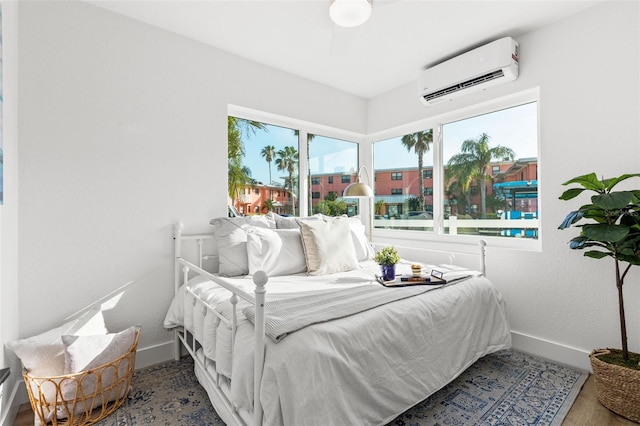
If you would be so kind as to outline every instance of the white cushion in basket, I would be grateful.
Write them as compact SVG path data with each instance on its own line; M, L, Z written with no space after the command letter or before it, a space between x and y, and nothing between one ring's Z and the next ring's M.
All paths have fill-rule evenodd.
M102 312L99 308L88 311L77 318L69 321L58 327L29 338L7 343L8 347L14 351L31 377L39 377L43 378L59 376L65 374L65 348L61 336L66 334L85 335L103 335L107 333ZM56 390L59 380L32 380L31 385L31 390L37 399L39 392L38 385L41 385L42 397L51 403L56 400ZM53 419L53 411L43 407L42 414L46 423ZM42 423L37 413L34 417L34 425L38 426Z
M296 274L307 271L306 261L302 245L300 229L269 229L253 227L247 230L247 249L249 268L249 274L253 275L257 270L262 270L270 276L276 276Z
M300 226L304 251L309 275L322 275L352 270L359 267L356 256L349 223L347 219L339 217L334 218L328 217L320 221L300 221Z
M65 374L69 374L76 373L99 367L113 361L129 352L135 340L136 334L140 327L138 326L132 326L118 333L111 333L103 335L63 335L62 340L65 347Z
M74 410L75 414L79 414L106 403L122 397L130 390L121 383L117 385L125 376L129 367L129 361L123 360L116 368L111 366L104 369L99 368L114 361L130 352L135 341L136 335L140 328L139 326L132 326L118 333L112 333L104 335L90 335L86 336L70 335L61 336L65 347L65 374L71 374L94 370L95 374L90 373L83 377L79 389L76 381L62 381L61 390L65 401L73 401L76 394L82 397L98 394L95 399L86 399L84 403L77 403ZM60 406L57 410L57 418L66 418L68 414L64 407ZM66 410L71 411L72 407L70 405ZM109 389L112 385L114 389Z
M251 226L274 229L277 228L273 216L249 216L247 217L238 217L232 218L222 217L214 219L210 222L214 227L214 233L218 249L219 265L219 273L224 276L233 276L246 275L249 273L247 253L247 238L246 229Z
M14 351L31 377L46 377L64 374L65 363L64 348L61 336L65 334L87 335L92 334L106 334L107 330L105 326L102 311L98 310L93 310L85 313L76 319L67 322L63 325L32 337L7 343L8 348Z

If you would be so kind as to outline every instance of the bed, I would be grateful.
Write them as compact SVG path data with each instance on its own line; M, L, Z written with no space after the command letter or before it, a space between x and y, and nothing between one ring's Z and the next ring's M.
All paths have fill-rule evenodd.
M435 268L449 278L447 284L387 288L379 282L380 267L372 259L374 253L358 218L332 218L320 215L300 219L269 215L246 218L217 218L212 221L213 233L184 234L182 224L175 225L175 294L163 324L176 332L175 358L184 350L194 359L195 373L219 415L227 425L383 425L446 385L484 355L511 347L510 332L502 296L482 272L448 265L422 265L426 275ZM397 274L409 274L412 261L400 260ZM484 263L484 241L477 253ZM187 253L196 260L187 260Z

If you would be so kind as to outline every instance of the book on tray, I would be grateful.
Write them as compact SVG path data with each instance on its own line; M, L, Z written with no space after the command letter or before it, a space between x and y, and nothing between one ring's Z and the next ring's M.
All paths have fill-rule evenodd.
M403 275L398 277L394 280L390 281L379 281L385 286L390 287L399 286L422 285L437 285L446 284L446 280L428 275L424 275L417 276L408 274L410 275Z

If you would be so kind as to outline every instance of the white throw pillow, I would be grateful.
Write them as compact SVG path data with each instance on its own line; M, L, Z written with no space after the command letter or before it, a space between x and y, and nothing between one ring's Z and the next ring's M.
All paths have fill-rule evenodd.
M65 363L64 348L61 336L65 334L87 335L107 333L102 312L96 309L88 311L76 319L70 321L59 327L29 338L7 343L7 347L15 352L22 362L23 366L32 377L50 377L64 374Z
M249 274L252 275L259 270L263 270L269 276L276 276L296 274L307 271L306 261L302 245L300 229L276 229L274 230L254 227L247 230L247 249L249 268Z
M352 270L359 267L355 252L349 223L346 218L335 217L317 221L300 221L301 236L309 275L322 275Z
M228 218L222 217L214 219L210 222L214 227L214 233L218 249L219 267L219 273L224 276L233 276L246 275L249 273L247 253L247 240L246 229L252 226L264 228L275 229L276 225L273 216L249 216L245 217Z
M300 229L299 221L315 221L323 219L323 215L319 214L314 215L306 217L284 217L280 215L274 215L274 217L277 229Z
M348 217L349 223L357 260L362 261L371 260L375 254L375 252L366 235L365 227L358 216Z
M64 380L61 385L62 394L65 401L73 401L76 395L82 398L97 394L96 398L88 398L83 402L77 403L74 409L70 403L67 407L61 406L57 407L57 418L66 418L72 410L77 415L123 396L130 390L126 385L126 375L130 366L127 360L120 362L117 369L112 366L102 369L101 367L114 361L130 352L140 328L139 326L133 326L118 333L112 333L104 335L92 335L88 336L66 335L62 336L62 340L65 347L65 374L71 374L89 371L93 371L83 377L80 389L76 381Z

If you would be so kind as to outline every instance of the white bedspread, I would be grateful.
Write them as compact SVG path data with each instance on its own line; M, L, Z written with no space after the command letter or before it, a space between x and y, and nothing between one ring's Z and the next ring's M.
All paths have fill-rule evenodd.
M510 334L503 300L493 285L485 277L475 277L447 287L390 303L347 317L311 325L293 333L277 343L267 338L263 379L260 392L266 425L369 425L384 424L444 386L479 358L491 352L510 347ZM252 410L253 380L253 324L241 317L234 346L235 357L229 366L230 335L202 316L198 303L185 296L184 327L201 328L204 341L214 336L214 344L203 343L207 356L216 360L216 364L232 376L231 393L234 405ZM320 277L292 276L271 278L267 286L267 299L273 300L335 288L369 285L380 286L373 278L380 267L369 261L362 270ZM195 282L196 291L212 305L225 299L210 286ZM167 317L166 326L182 325L174 305ZM254 287L249 279L238 279L249 292ZM400 265L400 273L408 271L408 264Z

